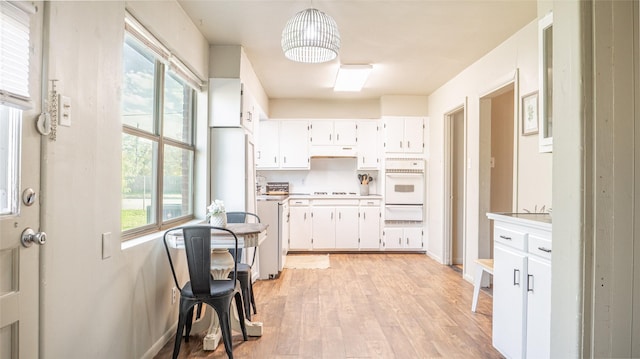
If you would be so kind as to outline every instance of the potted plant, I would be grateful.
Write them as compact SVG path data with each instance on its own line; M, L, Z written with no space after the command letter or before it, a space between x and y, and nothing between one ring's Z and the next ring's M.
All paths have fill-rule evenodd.
M207 207L207 218L212 226L222 227L226 227L227 223L226 211L225 210L224 201L216 199Z

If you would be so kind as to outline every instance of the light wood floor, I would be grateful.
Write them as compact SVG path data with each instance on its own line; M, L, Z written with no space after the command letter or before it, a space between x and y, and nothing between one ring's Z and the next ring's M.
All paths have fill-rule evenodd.
M492 298L481 291L476 314L470 311L473 286L462 279L460 273L439 264L422 254L386 254L330 254L330 269L285 269L279 279L255 282L254 289L259 312L251 319L263 322L264 336L244 342L240 333L233 333L234 358L266 359L271 358L403 358L502 358L491 344ZM180 358L226 358L223 343L214 351L202 352L202 334L193 335L188 343L182 342ZM171 358L173 339L160 352L155 358Z

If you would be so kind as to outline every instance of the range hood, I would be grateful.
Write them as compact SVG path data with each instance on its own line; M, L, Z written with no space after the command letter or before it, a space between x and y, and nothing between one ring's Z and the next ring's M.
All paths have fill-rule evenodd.
M331 145L327 146L310 146L310 158L353 158L357 157L355 146L334 146Z

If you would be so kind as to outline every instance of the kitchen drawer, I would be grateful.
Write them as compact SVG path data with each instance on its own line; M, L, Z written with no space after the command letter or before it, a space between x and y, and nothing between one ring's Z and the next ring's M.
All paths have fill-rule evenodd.
M552 243L551 239L531 234L528 237L528 251L529 253L546 259L551 260Z
M289 201L289 205L292 206L308 206L310 203L311 202L307 199L290 199Z
M503 226L496 223L494 226L494 239L496 243L500 243L514 248L523 251L527 251L527 233L525 233L509 226Z
M359 201L356 199L322 199L320 200L313 200L313 205L316 206L358 206Z
M360 200L360 206L374 206L379 207L381 204L381 200L379 199L369 199L365 200Z

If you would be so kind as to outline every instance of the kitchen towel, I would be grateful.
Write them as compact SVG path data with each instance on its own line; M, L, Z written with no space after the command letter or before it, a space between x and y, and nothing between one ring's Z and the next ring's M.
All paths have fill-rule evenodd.
M329 254L323 255L304 255L287 255L285 261L285 268L296 269L326 269L330 267L330 263Z

